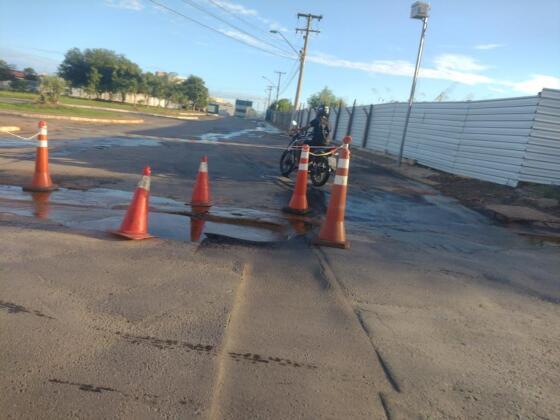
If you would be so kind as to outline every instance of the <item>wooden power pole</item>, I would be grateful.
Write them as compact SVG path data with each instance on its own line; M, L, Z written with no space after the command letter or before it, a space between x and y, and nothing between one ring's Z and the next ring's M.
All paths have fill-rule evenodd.
M313 19L315 19L319 21L323 18L322 15L316 15L310 14L298 13L298 18L306 18L306 24L305 28L296 28L296 33L303 33L304 40L304 44L303 48L300 52L300 64L298 81L294 103L294 109L298 109L300 99L302 83L303 79L304 68L307 52L309 33L320 33L320 31L312 29L311 27Z

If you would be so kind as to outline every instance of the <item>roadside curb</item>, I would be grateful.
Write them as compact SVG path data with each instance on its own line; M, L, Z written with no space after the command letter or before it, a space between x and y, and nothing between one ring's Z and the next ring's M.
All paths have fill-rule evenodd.
M8 111L2 110L0 114L5 115L12 115L21 117L32 118L36 118L54 120L62 120L82 122L100 123L111 124L140 124L144 123L144 119L113 119L95 118L79 117L65 116L46 114L25 113Z
M84 105L68 104L61 103L63 106L71 108L84 109L89 109L105 111L143 115L157 117L182 120L191 120L198 121L202 118L209 116L205 114L195 115L170 115L139 111L133 110L127 110L115 108Z

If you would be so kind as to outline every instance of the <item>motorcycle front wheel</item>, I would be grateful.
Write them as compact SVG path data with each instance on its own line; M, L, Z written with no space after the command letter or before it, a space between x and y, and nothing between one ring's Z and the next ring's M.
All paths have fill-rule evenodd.
M280 161L280 171L283 176L288 177L295 168L297 163L297 158L296 154L297 154L295 150L285 150L282 155Z
M326 184L329 178L330 174L330 170L329 163L327 158L320 156L322 157L316 157L310 164L310 176L312 184L316 187L320 187Z

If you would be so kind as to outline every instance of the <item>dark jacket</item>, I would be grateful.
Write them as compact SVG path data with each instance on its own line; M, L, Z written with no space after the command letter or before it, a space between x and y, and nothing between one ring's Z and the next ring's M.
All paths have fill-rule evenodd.
M322 117L317 117L310 122L310 127L313 128L313 133L312 140L310 145L315 146L322 146L326 145L330 143L330 134L331 130L328 118L325 116L320 116Z

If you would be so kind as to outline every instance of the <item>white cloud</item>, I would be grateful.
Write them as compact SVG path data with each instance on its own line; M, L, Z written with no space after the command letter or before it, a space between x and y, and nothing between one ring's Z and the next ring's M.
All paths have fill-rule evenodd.
M233 13L248 16L256 16L259 14L256 10L248 8L240 4L234 3L229 1L219 0L213 0L212 3L215 3L221 7Z
M488 91L504 94L522 93L532 95L536 94L544 88L560 89L560 78L548 75L534 74L526 80L515 82L492 78L481 73L491 67L480 63L472 57L462 55L444 54L433 59L433 66L423 66L420 70L420 77L441 80L447 80L467 85L488 85ZM318 53L308 56L309 61L326 66L358 70L370 73L397 76L413 77L414 69L414 64L404 60L376 60L369 62L345 60L324 53Z
M144 9L144 6L140 0L105 0L105 4L110 7L128 10L139 11Z
M502 82L503 85L511 87L514 91L522 92L528 94L535 94L541 91L543 88L560 89L560 78L552 76L536 74L532 74L530 78L524 81L518 82Z
M488 89L489 90L493 92L500 93L505 93L508 91L505 89L493 86L489 86Z
M471 57L463 55L453 54L444 54L435 58L434 62L435 62L437 68L450 70L467 71L472 71L476 72L488 69L488 67L479 63Z
M267 18L260 15L260 14L257 10L249 8L241 4L237 3L227 0L211 0L210 3L218 6L229 11L229 12L240 15L252 17L258 20L263 23L267 26L269 30L276 30L284 32L288 32L288 29L273 20Z
M422 67L420 71L420 77L453 81L468 85L473 85L485 83L491 83L492 79L477 72L487 68L470 57L458 55L445 54L437 57L434 61L436 67ZM354 69L372 73L411 77L414 72L414 65L408 61L402 60L375 60L371 62L363 62L346 60L323 54L309 55L309 61L328 66Z
M279 54L287 58L296 59L295 54L287 53L283 53L274 47L270 44L263 42L256 38L236 30L227 29L223 29L223 28L218 30L225 35L238 40L242 42L260 49L271 54L279 55Z
M503 47L505 46L504 44L496 43L490 43L486 44L479 44L474 46L475 49L482 50L490 50Z
M37 71L41 73L55 73L62 59L58 59L42 56L35 53L28 53L18 49L0 47L0 55L4 60L20 69L27 67L32 67ZM32 48L26 48L29 50L35 50Z

